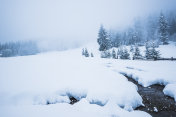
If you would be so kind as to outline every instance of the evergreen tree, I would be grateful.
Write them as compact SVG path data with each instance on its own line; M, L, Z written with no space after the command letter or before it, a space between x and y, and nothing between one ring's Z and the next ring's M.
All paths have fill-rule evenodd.
M176 33L176 19L173 18L170 24L170 29L169 27L170 35L174 35L172 34Z
M121 55L123 53L123 49L122 46L120 47L119 48L117 52L117 55Z
M141 59L142 57L141 53L140 55L140 50L137 45L136 47L135 45L135 49L133 55L133 59Z
M11 42L5 43L0 45L1 46L0 49L0 56L4 57L19 56L32 55L40 52L39 51L39 50L36 42L32 41L20 41L22 42L18 41L20 42Z
M151 15L147 17L147 21L145 25L145 28L144 32L146 37L145 38L146 41L151 41L152 39L152 41L157 39L158 38L157 31L158 24L157 21L158 23L157 18L158 17L154 16Z
M107 51L101 51L101 58L111 58L111 54L109 50L105 50Z
M134 42L132 43L137 44L141 44L141 43L143 36L142 32L143 30L141 25L141 21L139 19L135 21L134 26L133 39Z
M170 36L171 36L176 33L176 15L175 11L170 11L172 12L168 13L166 17L167 17L168 25L168 32ZM170 39L170 38L169 37L169 39Z
M146 46L145 57L147 59L151 59L155 60L159 58L160 58L160 52L155 49L156 47L154 43L150 46L152 47L150 49L149 45L146 44L145 48Z
M115 34L111 32L110 34L110 38L111 46L114 47L119 47L120 45L121 40L120 39L120 34L117 33Z
M151 55L152 59L156 60L156 59L160 58L160 52L155 49L155 44L154 43L152 44Z
M82 55L85 55L85 51L83 47L82 51Z
M94 57L93 53L91 51L91 57Z
M84 53L85 57L89 57L89 53L86 47Z
M134 49L132 45L130 47L130 52L134 52Z
M146 48L145 53L145 58L148 59L152 59L151 55L151 51L149 50L149 46L148 41L145 45L145 50Z
M99 49L100 51L104 51L108 50L111 46L111 43L107 33L103 26L101 25L100 29L99 30L98 37L97 41L100 46Z
M129 54L127 49L125 47L120 55L120 58L123 59L130 59L130 54Z
M159 32L160 40L164 46L165 45L168 44L168 25L164 15L163 14L163 13L160 14L159 23Z
M112 58L116 59L116 53L114 49L112 51Z

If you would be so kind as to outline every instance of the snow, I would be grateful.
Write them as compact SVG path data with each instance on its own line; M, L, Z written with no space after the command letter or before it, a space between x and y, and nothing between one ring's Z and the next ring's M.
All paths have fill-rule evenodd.
M107 64L111 63L111 67L108 67L113 71L114 71L118 73L124 74L132 78L138 82L140 84L145 87L148 87L154 84L159 84L164 85L166 86L163 91L165 95L168 95L174 98L176 102L176 78L175 79L176 73L175 71L176 67L176 62L174 61L142 61L124 60L106 60L108 61L103 64Z
M87 116L110 116L112 115L122 117L125 115L127 117L131 115L138 116L143 115L147 117L150 117L150 115L143 112L137 111L133 111L133 109L141 105L143 105L141 96L137 92L137 87L132 83L127 81L127 80L124 76L113 71L108 68L102 64L102 59L97 57L93 58L86 58L81 55L81 49L72 50L61 52L51 52L40 54L33 56L14 57L8 58L0 58L0 72L1 76L0 81L0 100L1 98L0 107L0 116L12 117L29 116ZM70 103L69 96L72 96L81 101L73 105L68 104ZM108 109L113 105L113 111Z
M117 72L120 73L125 74L131 77L137 81L139 81L137 82L145 87L147 87L153 84L161 84L166 85L169 83L171 83L176 82L175 76L176 76L175 70L176 68L176 62L170 61L143 61L123 60L110 60L106 63L112 62L110 63L114 66L111 67L112 70Z
M176 83L174 84L175 83L171 84L166 85L166 86L163 91L165 95L167 95L174 98L176 102Z
M111 104L104 107L98 106L99 105L89 104L89 103L86 99L82 99L81 101L73 105L71 105L66 103L62 103L49 105L42 106L44 105L38 105L32 106L34 105L24 106L5 106L4 105L2 109L0 105L1 112L2 113L0 113L2 117L42 117L51 117L49 116L56 117L60 116L65 117L72 117L70 116L79 117L108 117L106 116L113 117L142 117L140 116L147 117L151 117L150 115L144 112L140 111L135 111L129 112L122 109L117 106L112 106Z
M97 48L97 45L91 44L87 46L88 51L93 53L95 57L88 57L88 58L81 56L82 48L59 52L51 52L30 56L4 58L0 58L0 75L1 73L0 82L0 116L5 117L44 116L42 117L53 116L62 116L66 117L75 116L79 117L82 116L96 117L100 116L121 117L150 117L150 115L142 111L135 111L134 109L139 106L143 105L141 96L138 94L136 85L128 81L123 74L125 74L136 80L140 84L146 87L155 84L162 84L166 85L163 92L167 95L176 98L176 81L175 77L176 61L152 61L132 60L104 59L100 58L100 53ZM171 55L175 56L173 53L176 49L174 45L171 44L166 46L160 46L159 48L164 57L170 57ZM69 104L71 95L79 101L73 105ZM166 49L171 48L173 49Z
M159 48L161 55L161 57L169 58L173 57L176 58L176 51L175 53L176 49L176 43L172 42L168 42L171 44L167 45L160 45Z
M150 85L157 84L165 85L166 86L163 91L164 93L165 94L175 98L175 102L176 100L176 78L175 80L176 72L175 73L176 66L176 62L174 61L151 61L133 60L121 60L107 59L104 63L107 67L111 69L111 70L121 74L126 75L132 78L138 82L140 84L145 87L149 87ZM161 45L156 49L160 51L162 56L161 57L169 58L172 57L176 57L176 52L175 54L176 48L175 43L171 41L169 45ZM144 54L144 47L140 47L142 53ZM128 47L127 47L128 49L130 48Z
M158 111L157 107L154 107L154 112L158 112Z

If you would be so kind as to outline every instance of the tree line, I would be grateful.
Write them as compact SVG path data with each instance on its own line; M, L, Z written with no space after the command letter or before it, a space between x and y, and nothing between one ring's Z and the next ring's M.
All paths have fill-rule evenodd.
M5 57L20 56L31 55L39 53L39 50L37 46L37 43L33 41L20 41L16 42L12 42L0 43L0 57Z
M134 45L136 44L140 46L141 45L145 45L146 42L148 42L152 41L156 43L165 45L169 43L168 42L169 40L176 41L176 14L172 15L168 15L167 17L161 12L159 16L149 16L148 18L144 19L139 19L134 21L134 25L130 27L123 31L111 31L113 30L108 31L101 25L99 30L98 37L97 41L100 46L99 50L102 51L108 48L114 47L118 47L122 45Z
M143 20L136 20L133 26L123 31L108 31L101 25L99 30L98 35L97 41L99 45L99 49L104 57L109 57L109 52L107 51L113 47L121 48L121 49L119 49L121 55L120 58L124 58L128 59L129 58L129 54L127 50L123 47L123 50L122 46L133 46L135 47L133 54L133 59L137 59L142 58L140 54L139 55L139 50L138 46L145 46L146 50L145 51L145 59L155 59L159 58L160 54L155 48L156 48L160 45L166 45L171 41L176 41L176 15L168 15L167 17L161 12L159 16L149 16L147 19ZM114 56L114 52L112 52L113 57Z

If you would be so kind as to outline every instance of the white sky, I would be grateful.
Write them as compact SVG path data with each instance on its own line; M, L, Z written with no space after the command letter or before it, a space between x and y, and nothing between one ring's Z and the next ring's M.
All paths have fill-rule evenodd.
M104 24L106 28L116 28L114 27L122 28L128 26L131 22L134 17L139 16L144 16L150 13L154 12L158 12L162 9L163 10L171 9L176 7L176 0L0 0L0 41L23 40L31 39L34 40L61 40L73 42L75 41L79 41L96 40L98 31L100 24Z

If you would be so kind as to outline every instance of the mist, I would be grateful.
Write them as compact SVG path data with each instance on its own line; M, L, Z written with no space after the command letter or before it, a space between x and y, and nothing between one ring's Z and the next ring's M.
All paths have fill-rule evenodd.
M24 40L34 40L40 43L41 46L50 49L58 49L58 46L63 49L71 47L71 48L76 47L89 42L96 41L97 37L98 29L102 23L107 29L123 29L131 25L133 21L136 17L144 17L153 13L166 12L175 9L176 1L174 0L83 0L22 0L0 0L0 42L4 42Z

